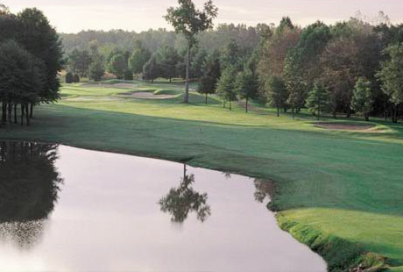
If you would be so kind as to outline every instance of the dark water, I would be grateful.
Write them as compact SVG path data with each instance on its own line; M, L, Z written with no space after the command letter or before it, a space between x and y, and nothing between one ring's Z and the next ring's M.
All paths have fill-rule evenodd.
M320 257L279 229L272 213L267 210L269 186L265 183L240 176L189 167L169 162L122 155L89 151L63 146L24 143L0 142L0 271L181 271L186 272L199 271L236 272L326 271L326 265Z

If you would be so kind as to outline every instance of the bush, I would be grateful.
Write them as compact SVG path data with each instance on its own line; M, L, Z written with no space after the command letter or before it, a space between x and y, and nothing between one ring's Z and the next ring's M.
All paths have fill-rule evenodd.
M65 80L66 83L73 83L74 81L74 77L72 73L70 72L69 71L66 75Z
M73 77L73 82L75 83L79 83L80 82L80 78L78 74L74 74Z
M133 76L133 74L132 69L131 71L130 69L126 71L124 75L124 80L130 80L130 81L134 79Z

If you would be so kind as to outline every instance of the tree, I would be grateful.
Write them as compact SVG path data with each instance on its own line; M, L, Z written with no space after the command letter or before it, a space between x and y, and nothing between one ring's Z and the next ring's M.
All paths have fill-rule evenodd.
M92 80L96 81L100 81L104 75L105 73L105 67L104 62L102 56L96 56L96 57L91 64L89 68L89 78Z
M359 78L356 83L353 93L353 95L351 105L353 110L357 113L361 113L364 117L366 121L369 121L369 115L370 113L373 109L373 92L371 86L371 82L368 80L364 78Z
M381 66L381 70L378 72L377 76L382 83L382 88L383 92L387 95L390 101L394 106L394 112L392 118L393 123L397 123L399 115L399 107L403 101L403 43L393 45L387 48L385 52L389 58L388 60L383 62Z
M288 95L286 87L284 82L282 78L277 76L271 76L267 81L266 83L267 95L269 102L271 106L276 108L277 110L277 116L280 116L280 109L286 107L286 102Z
M127 71L126 69L124 76L124 80L131 81L134 79L132 70L128 69Z
M61 41L59 36L54 28L50 26L49 22L42 12L34 8L32 9L26 9L17 15L18 19L21 25L17 41L29 52L44 64L45 81L45 85L42 89L37 101L30 106L30 115L32 118L34 104L42 102L48 103L53 102L60 98L59 90L60 84L58 74L63 65L63 53Z
M89 51L87 50L82 50L74 49L69 55L69 64L70 70L74 72L75 73L79 74L79 76L84 77L88 76L90 67L93 61Z
M152 82L157 78L160 76L160 71L159 66L157 61L157 57L154 55L153 55L148 62L144 65L143 70L143 78L146 80L151 80Z
M248 111L248 106L249 100L257 98L258 94L259 85L259 81L258 77L250 72L242 72L237 75L235 83L235 89L236 93L238 93L241 99L245 99L246 101L245 110L247 114Z
M79 83L80 81L80 76L77 74L73 74L73 82L75 83Z
M138 40L139 41L136 41L135 47L129 59L129 67L135 74L139 74L143 72L143 67L151 57L151 52L147 49L144 47L142 42Z
M74 79L73 74L72 72L67 72L65 78L65 82L69 84L72 83L73 83Z
M229 104L229 109L232 110L232 101L238 100L237 99L235 89L236 69L233 67L228 67L228 68L224 70L221 76L219 82L218 80L217 91L218 95L222 98L224 103L224 108L228 100Z
M207 1L204 5L204 9L200 10L196 9L195 4L190 0L178 0L179 6L178 8L170 7L167 11L165 18L174 28L176 33L182 33L185 37L187 41L186 71L186 83L184 101L187 104L189 100L190 67L190 52L195 42L195 36L199 33L212 28L213 26L213 19L217 16L218 10L211 0Z
M321 117L323 112L327 112L329 108L329 92L327 88L321 83L317 82L315 82L314 86L312 89L309 93L306 104L307 108L315 115L316 115L319 121Z
M284 66L284 79L287 90L289 95L287 102L292 108L293 118L295 117L295 113L299 111L304 105L306 96L305 89L305 85L303 79L302 70L301 55L299 51L295 49L289 51L286 58Z
M12 122L11 117L13 106L14 108L14 115L16 119L16 111L17 103L21 105L21 123L22 125L25 117L28 126L30 124L29 103L35 103L46 84L46 76L44 73L45 68L43 62L35 57L14 41L9 41L0 44L0 100L2 103L2 111L1 124L5 124L7 117L7 108L8 110L8 118L10 123Z
M125 56L121 53L117 53L112 56L109 63L109 71L115 75L119 79L123 79L126 71L127 71L128 67L128 65Z
M205 76L200 79L200 80L198 88L198 92L202 94L205 94L205 101L206 105L208 101L208 94L214 94L215 92L217 82L216 78L215 80L212 76Z
M342 37L337 39L336 39L329 43L321 56L320 64L322 68L321 81L329 88L332 113L335 118L338 111L342 111L346 113L348 118L350 116L352 92L357 79L362 75L362 67L360 63L358 55L359 49L353 39Z
M178 75L177 74L177 70L176 68L178 63L178 59L179 59L177 51L172 47L168 46L164 46L159 49L159 50L157 54L157 60L160 68L161 76L165 78L170 80L171 83L173 78Z
M204 71L206 66L207 52L205 49L199 49L197 52L197 53L193 59L191 65L192 68L191 73L191 78L200 78L204 75Z
M241 58L241 54L240 49L236 41L235 40L231 40L229 44L222 50L220 62L223 69L225 69L228 67L234 67L235 69L240 71L242 67Z

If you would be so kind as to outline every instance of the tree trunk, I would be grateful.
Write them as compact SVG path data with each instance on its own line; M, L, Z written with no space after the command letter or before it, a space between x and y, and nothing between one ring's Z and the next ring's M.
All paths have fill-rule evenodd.
M25 111L23 103L21 103L21 126L23 126L24 122L24 109Z
M189 101L189 93L190 75L190 54L191 44L189 40L188 42L186 58L186 81L185 88L184 103L188 103Z
M4 125L6 124L6 117L7 119L6 112L6 106L7 104L4 100L2 103L2 111L1 124Z
M30 118L33 118L33 113L34 105L32 102L30 105Z
M232 111L232 101L230 99L229 104L229 110Z
M26 123L28 127L30 124L30 116L29 109L29 105L27 102L25 107L26 109L26 116L25 114L26 118Z
M16 102L14 105L14 123L17 124L18 123L17 116L17 108L18 104Z
M292 112L293 119L295 119L295 108L293 105Z
M280 109L281 108L277 107L277 117L281 116L280 115Z
M246 99L246 103L245 108L247 114L248 112L248 96Z
M205 104L208 104L208 93L206 93L205 96Z
M12 123L12 113L13 105L11 101L8 103L8 121L11 125Z

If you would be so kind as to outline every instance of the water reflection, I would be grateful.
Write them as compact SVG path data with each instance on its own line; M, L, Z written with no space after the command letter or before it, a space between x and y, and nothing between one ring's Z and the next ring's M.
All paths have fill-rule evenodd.
M54 164L57 159L57 144L43 144L20 142L0 142L0 238L3 240L11 240L21 247L30 247L40 238L43 232L44 221L54 209L60 185L62 181L59 174L56 170Z
M256 190L254 194L255 200L261 203L262 203L266 200L271 201L271 196L273 193L275 188L273 183L269 181L265 180L256 179L255 178L254 183Z
M160 207L163 212L171 214L171 221L177 223L183 223L188 216L189 212L195 212L199 221L204 222L211 214L211 209L207 202L208 197L207 193L200 194L193 189L192 185L195 181L195 176L192 174L187 174L187 167L185 163L184 168L183 178L181 179L179 187L175 188L171 188L168 194L159 201Z

